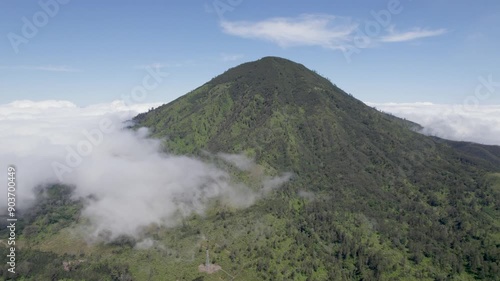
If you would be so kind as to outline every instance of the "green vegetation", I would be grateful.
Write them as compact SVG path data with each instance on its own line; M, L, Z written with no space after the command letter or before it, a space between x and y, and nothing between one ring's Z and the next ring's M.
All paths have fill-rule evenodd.
M251 156L270 173L293 171L295 177L284 186L253 206L243 210L234 210L216 203L204 217L194 216L185 220L181 226L174 228L151 228L147 233L158 243L148 249L133 249L134 241L124 239L113 244L75 247L83 239L71 234L78 218L80 203L66 200L40 202L41 209L26 219L22 237L26 280L232 280L290 280L500 280L500 147L453 142L424 136L413 131L418 125L380 112L367 106L303 66L284 59L269 57L233 68L179 99L135 118L138 126L149 126L154 137L163 138L170 153L201 155L202 151L238 153L243 152ZM213 258L227 273L220 271L211 275L198 272L197 266L204 262L207 246ZM85 260L69 272L62 270L62 260ZM52 187L46 193L65 199L64 189ZM70 243L55 243L55 241L74 241Z

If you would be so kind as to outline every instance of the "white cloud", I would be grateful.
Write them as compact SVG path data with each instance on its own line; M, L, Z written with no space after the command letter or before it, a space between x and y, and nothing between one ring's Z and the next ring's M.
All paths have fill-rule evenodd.
M479 142L477 143L500 145L500 105L480 105L476 106L452 105L436 104L425 102L427 103L367 103L367 104L385 112L391 113L396 116L410 120L420 124L424 127L423 133L453 140Z
M59 72L80 72L81 70L73 68L68 66L60 65L50 65L42 66L22 65L18 65L16 66L0 66L0 69L15 70L33 70L38 71Z
M380 25L380 31L375 34L367 34L366 28L367 22L359 21L346 17L340 17L332 15L304 14L293 18L278 17L254 22L246 21L235 21L233 22L225 20L220 23L223 32L232 35L252 39L259 39L273 42L282 47L305 46L319 46L328 49L340 50L344 51L355 46L359 48L365 48L378 45L376 43L409 41L422 38L441 35L445 33L447 29L442 29L430 30L416 27L409 31L403 32L396 32L393 26L389 26L386 30ZM360 44L360 40L364 42Z
M242 154L236 154L218 153L217 156L227 162L233 165L239 169L239 170L248 171L255 167L255 163L253 159L251 159L246 156Z
M230 34L246 38L261 39L271 41L283 47L296 46L320 46L325 48L338 49L343 49L345 44L349 42L357 26L345 18L328 15L302 15L295 18L273 18L257 22L248 22L242 21L236 22L222 21L221 26L224 32Z
M94 239L104 231L112 231L111 239L121 234L137 235L143 227L151 224L174 225L179 218L194 213L203 214L208 202L214 197L234 207L247 207L266 192L288 180L289 176L270 177L263 174L255 183L260 185L261 191L254 190L237 181L222 168L208 161L190 157L170 155L162 152L162 140L148 138L148 133L146 128L135 131L123 129L126 120L159 104L138 104L127 107L123 101L80 107L68 101L45 101L37 102L25 100L0 105L0 156L2 168L12 164L17 167L17 206L24 210L34 198L33 189L36 185L60 182L76 186L75 195L84 198L91 194L97 199L88 201L82 215L90 219L91 225L85 228L89 238ZM5 212L6 201L5 193L0 193L0 209ZM0 180L6 183L6 173L2 173Z
M443 28L433 30L418 28L414 28L413 30L405 32L399 32L395 31L394 26L391 26L388 30L389 35L382 36L380 40L383 42L401 42L410 41L422 38L438 36L446 33L448 31Z

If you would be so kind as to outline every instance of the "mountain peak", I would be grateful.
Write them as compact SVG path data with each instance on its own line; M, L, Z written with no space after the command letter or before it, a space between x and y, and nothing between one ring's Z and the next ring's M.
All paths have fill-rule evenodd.
M262 57L262 58L252 62L247 62L250 64L268 64L270 63L275 65L273 66L289 66L287 67L294 66L299 66L304 67L303 65L298 63L291 60L280 57L272 56L265 56L267 57Z
M267 97L272 93L279 93L283 96L298 94L307 94L308 89L327 89L333 86L330 81L307 68L303 65L284 58L268 56L255 61L244 63L228 70L207 83L212 85L229 83L234 86L233 94L237 95L241 95L242 93L253 94L259 93ZM244 88L253 90L250 92L240 90ZM338 92L343 92L339 89L335 87Z
M245 151L256 157L258 161L268 162L272 166L295 170L303 168L305 158L310 157L308 165L312 167L327 160L321 160L330 154L310 155L302 159L297 158L305 150L315 150L313 143L319 139L324 139L326 145L331 145L329 154L342 142L347 146L360 142L372 134L382 139L393 131L399 131L404 125L403 120L379 112L347 94L325 78L301 64L283 58L270 56L251 62L244 63L228 70L195 90L180 98L151 112L137 116L135 120L141 124L150 127L156 136L168 135L172 146L180 148L180 152L193 153L201 149L215 151L238 152ZM289 152L280 154L281 161L266 159L265 150L272 146L276 149L285 144ZM409 130L404 132L405 137L411 137L417 134ZM201 139L197 132L203 132ZM264 144L262 138L267 138Z

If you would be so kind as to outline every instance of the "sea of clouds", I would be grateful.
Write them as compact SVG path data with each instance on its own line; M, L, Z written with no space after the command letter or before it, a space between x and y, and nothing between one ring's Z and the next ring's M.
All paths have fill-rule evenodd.
M453 105L437 104L424 102L418 103L366 103L379 110L417 123L424 127L422 133L447 139L461 141L467 141L493 145L500 145L500 105L476 105L472 106L462 105Z
M226 204L239 208L249 206L266 193L288 181L291 175L287 173L276 176L262 175L256 180L262 189L256 191L235 180L227 170L214 162L191 157L166 154L162 146L162 140L150 138L145 127L136 131L125 128L134 116L160 104L137 104L130 106L121 101L84 107L79 107L68 101L44 101L36 102L23 100L0 105L0 158L5 171L1 176L1 182L7 183L7 165L15 165L17 172L17 208L28 209L35 199L33 190L36 186L54 183L63 183L76 187L74 198L87 198L82 215L89 219L90 225L85 227L85 233L89 239L96 239L106 233L109 240L121 235L138 236L144 226L154 224L169 226L177 224L179 219L194 213L203 214L212 199L217 199ZM253 160L241 155L220 153L211 156L244 172L254 169L258 166ZM0 209L6 210L6 192L1 192Z

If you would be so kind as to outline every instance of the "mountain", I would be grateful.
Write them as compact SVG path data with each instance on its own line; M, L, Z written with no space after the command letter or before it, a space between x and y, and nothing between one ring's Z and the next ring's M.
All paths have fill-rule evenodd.
M425 136L414 131L418 125L383 113L367 106L303 65L278 57L267 57L231 69L179 99L135 118L139 126L148 126L156 137L168 137L166 146L179 153L197 154L201 151L242 153L255 158L258 164L295 173L295 179L266 205L268 212L289 223L291 228L281 235L292 238L299 249L307 249L299 261L290 264L331 272L333 276L367 280L371 278L391 279L416 278L444 279L454 277L494 278L499 272L499 211L498 162L500 150L476 144L465 147ZM280 273L284 266L268 266L266 278L291 279L290 275ZM314 194L314 200L302 200L299 193ZM306 269L302 276L309 276L311 272ZM286 259L274 253L274 259Z
M89 280L491 280L500 280L500 147L449 141L419 134L419 125L379 111L364 104L305 66L282 58L266 57L230 69L189 93L171 102L134 118L134 128L148 127L153 137L165 140L165 148L171 153L192 155L202 158L219 153L243 154L253 159L266 174L273 175L288 172L294 174L291 180L246 209L235 209L215 202L204 217L194 216L187 219L179 227L151 229L147 231L163 245L143 251L133 250L134 241L126 237L108 245L101 245L91 248L69 238L63 231L78 215L81 202L70 201L70 190L57 186L48 188L47 195L30 214L21 227L28 230L25 240L38 246L25 250L24 261L38 265L29 267L31 276L47 276L77 280L83 276ZM224 269L211 275L198 271L198 265L205 261L205 249L210 249L211 260ZM50 261L69 260L85 260L86 266L77 266L70 272L58 272ZM30 237L30 226L44 229L43 233Z

